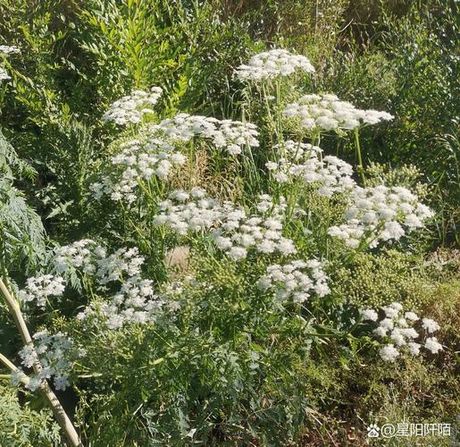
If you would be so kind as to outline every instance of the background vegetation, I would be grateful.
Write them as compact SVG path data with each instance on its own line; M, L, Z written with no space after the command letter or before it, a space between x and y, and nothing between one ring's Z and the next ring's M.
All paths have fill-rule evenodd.
M309 57L318 72L304 89L334 93L356 105L390 112L397 118L388 125L368 127L361 135L368 177L417 188L438 217L423 239L410 242L407 249L362 253L336 268L331 276L339 286L333 291L340 301L376 307L396 300L435 316L442 328L442 342L450 347L438 361L411 360L390 370L386 365L360 357L355 346L331 341L325 349L314 349L305 365L293 323L272 320L269 324L281 327L276 350L258 353L273 369L256 376L249 356L258 349L244 340L190 331L190 327L215 327L213 311L202 306L190 312L180 326L190 339L186 345L165 327L164 339L178 345L149 344L156 331L105 340L113 356L110 374L78 381L75 390L62 395L88 446L148 446L168 433L179 438L188 428L184 408L201 422L201 445L333 446L366 445L366 424L371 421L451 421L460 413L459 353L460 343L460 31L459 3L453 0L404 1L336 0L0 0L0 45L17 45L22 51L3 60L12 82L0 85L0 228L22 243L2 248L4 268L17 285L46 257L46 247L88 237L109 240L117 247L127 243L141 245L129 224L116 214L107 229L107 210L95 203L88 186L95 172L106 162L117 143L118 133L102 122L102 116L112 102L133 89L158 85L164 89L158 116L165 119L181 111L220 118L240 118L245 94L232 72L253 53L272 47L286 48ZM56 426L42 403L30 394L13 392L6 377L0 376L0 445L40 447L59 444ZM5 312L0 313L0 351L14 358L21 345ZM269 330L247 313L247 321L238 321L237 301L221 304L231 322L269 337ZM321 144L324 149L355 164L353 147L347 141L327 137ZM240 286L233 272L219 272L210 266L207 273L226 294ZM179 353L155 367L155 373L138 367L173 351ZM249 420L248 434L240 439L237 427ZM97 362L99 343L86 347ZM30 322L38 327L46 317L34 314ZM155 248L144 246L144 254L155 258ZM28 222L22 233L11 222ZM270 405L261 401L264 394L274 398ZM160 415L148 409L164 407ZM325 312L339 311L333 303ZM207 425L207 417L220 423Z

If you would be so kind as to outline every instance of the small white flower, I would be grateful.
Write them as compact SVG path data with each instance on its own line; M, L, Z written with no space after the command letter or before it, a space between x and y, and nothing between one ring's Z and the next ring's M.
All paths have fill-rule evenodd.
M327 284L327 277L322 268L321 263L315 260L306 261L296 260L281 266L277 264L269 266L265 275L261 277L258 283L259 288L265 291L270 290L279 301L285 301L291 299L298 304L305 301L314 293L321 298L331 292Z
M164 181L168 178L173 170L184 164L186 158L170 144L164 140L147 135L140 140L132 140L125 143L120 147L121 151L111 158L111 162L101 178L91 186L94 196L99 199L105 194L109 195L113 201L123 200L129 204L136 200L141 182L148 183L153 177Z
M364 309L360 311L363 320L376 321L377 321L378 317L378 313L373 309Z
M390 304L390 307L394 308L398 312L402 310L403 308L402 304L397 302L394 302Z
M398 346L402 346L406 344L406 341L404 336L400 329L396 328L391 332L390 336L391 340Z
M260 53L252 57L247 64L240 65L236 71L236 76L240 79L246 81L259 81L274 78L280 76L287 76L291 75L298 70L310 73L315 71L309 60L305 56L290 54L287 50L279 49L272 50Z
M41 365L41 369L30 376L30 380L25 386L32 391L38 389L45 380L53 378L56 389L63 390L70 385L68 378L73 362L83 354L74 346L73 341L64 334L59 332L59 333L52 335L46 330L35 333L33 337L33 343L24 347L19 353L22 365L27 368L31 368L38 363Z
M385 314L388 318L395 318L398 314L398 310L391 306L386 306L388 307L383 307Z
M387 335L387 331L388 329L384 327L380 326L375 329L374 329L373 333L377 336L380 337L385 337Z
M354 188L356 182L352 179L353 171L352 166L337 157L331 156L321 157L321 148L303 143L298 143L289 140L281 144L274 147L282 156L277 163L273 162L267 163L271 173L276 181L280 183L299 181L307 185L313 186L317 188L317 194L324 196L331 196L335 193L346 192Z
M16 54L20 53L20 49L17 47L16 46L0 45L0 53L7 54L5 55L12 54Z
M432 333L437 331L441 328L440 327L437 322L431 319L427 318L423 318L422 321L422 326L428 333Z
M378 327L373 330L373 334L378 337L388 340L387 336L393 342L380 349L381 358L392 361L399 355L399 351L395 347L401 348L401 352L408 352L412 355L418 355L423 342L414 342L423 334L418 332L414 326L420 318L413 312L405 312L403 317L398 316L403 310L403 306L399 303L394 302L387 306L381 308L385 313L385 318L378 322ZM437 341L436 337L430 337L425 340L424 344L425 348L435 354L442 349L442 345ZM421 327L429 333L439 330L439 326L433 319L423 318ZM361 310L361 315L369 310ZM378 321L377 317L374 321Z
M421 346L419 343L413 342L409 342L407 345L409 351L413 356L419 355Z
M394 323L392 319L390 318L386 318L380 321L380 327L381 327L388 330L392 330L394 327Z
M247 256L247 251L246 249L242 247L234 246L228 251L228 256L232 259L237 261L243 259Z
M48 274L35 277L28 278L26 282L26 287L19 292L19 298L25 302L35 302L37 306L43 308L45 307L49 297L61 297L65 289L65 282L63 278L59 276L55 276Z
M417 314L413 312L410 311L405 313L405 317L407 320L414 321L414 322L419 320L419 318Z
M1 67L0 68L0 82L3 81L10 80L11 78L7 72L6 70Z
M141 122L143 116L148 113L153 113L153 106L156 104L162 93L162 89L158 87L152 87L149 92L138 90L133 91L131 94L123 97L113 103L103 117L104 121L113 121L118 125L137 124Z
M285 116L290 118L295 117L299 118L301 127L309 130L318 129L327 131L336 129L344 131L351 130L364 125L372 125L384 121L392 120L394 117L388 113L371 110L364 110L358 109L349 102L340 101L335 95L325 94L321 95L305 95L296 102L288 104L284 112Z
M417 331L413 328L412 327L410 328L401 328L400 331L406 338L414 339L418 337L419 335Z
M327 232L332 236L342 239L349 246L355 246L349 240L360 240L364 237L371 247L377 246L380 241L396 241L402 238L406 233L411 231L413 227L408 225L406 219L408 210L419 206L417 197L405 188L395 187L389 188L381 184L380 186L364 188L354 186L349 197L350 204L344 215L347 222L337 227L331 227Z
M386 361L391 362L395 361L398 356L400 355L399 351L395 348L393 344L388 344L383 347L379 350L379 354L382 359L382 360Z
M441 344L438 341L436 337L428 337L425 343L425 348L427 349L434 354L438 353L439 351L443 349Z
M207 117L190 115L185 113L181 113L170 119L166 119L162 121L157 125L151 127L151 132L169 140L188 141L195 137L200 137L210 142L218 149L225 149L227 153L233 156L241 154L244 146L258 147L259 145L257 128L254 124L246 122L227 120L221 120Z

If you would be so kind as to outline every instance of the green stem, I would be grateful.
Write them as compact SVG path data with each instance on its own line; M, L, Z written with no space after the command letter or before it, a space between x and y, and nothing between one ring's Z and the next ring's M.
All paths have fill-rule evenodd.
M242 157L242 165L240 165L240 161L238 159L238 167L242 166L248 171L250 180L250 185L251 189L257 190L260 186L260 175L254 157L251 146L246 145L245 150L248 155L249 153L249 162L247 157ZM246 112L243 106L241 120L245 124L247 121Z
M321 131L319 130L315 130L313 134L311 136L311 143L313 146L317 146L320 147L321 141Z
M265 85L263 82L262 87L262 95L265 103L267 114L268 124L268 128L271 146L272 148L275 143L275 139L273 137L272 132L277 133L277 125L272 113L271 108L271 106L269 100L269 96ZM276 136L276 141L278 141L278 136L277 134Z
M276 82L276 132L278 141L278 145L283 143L283 137L282 128L281 117L282 113L281 106L281 84L279 79L276 79L275 84Z
M355 145L358 162L358 172L361 178L364 187L365 185L366 187L366 182L362 157L361 148L359 137L359 131L357 127L354 131L354 135Z

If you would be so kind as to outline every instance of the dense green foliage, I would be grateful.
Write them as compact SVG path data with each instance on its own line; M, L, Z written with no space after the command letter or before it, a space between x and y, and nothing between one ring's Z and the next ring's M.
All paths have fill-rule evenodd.
M49 414L45 410L37 411L32 409L30 403L19 403L18 399L15 395L16 390L14 388L1 385L0 390L0 439L1 445L6 445L25 447L33 447L38 446L49 447L58 446L60 442L59 427L52 420Z
M81 239L93 239L111 254L124 247L137 247L145 259L141 274L175 304L150 325L130 324L113 331L95 318L86 324L77 316L87 305L98 309L130 279L125 275L102 287L88 271L69 269L63 275L70 286L60 301L49 300L42 309L21 303L32 331L66 332L84 352L71 371L72 387L59 393L87 447L168 446L279 446L368 445L366 426L372 422L455 422L460 410L459 352L460 346L460 113L460 13L458 1L426 1L232 0L0 0L0 44L20 47L20 53L0 54L0 64L12 78L0 84L0 273L15 293L25 287L27 276L56 272L53 250ZM357 135L322 134L320 144L326 155L336 155L353 165L369 187L382 184L409 188L436 213L427 228L391 245L351 249L328 235L327 228L340 223L347 206L347 194L322 197L309 186L277 184L264 168L284 136L311 141L281 114L285 106L310 93L333 93L363 109L386 110L396 117L390 122L362 128ZM153 224L169 192L203 186L213 198L235 202L254 212L258 194L270 192L280 204L287 197L287 215L282 234L295 242L300 259L321 259L330 282L330 295L311 298L306 306L293 302L281 306L256 286L269 265L284 262L283 256L250 254L241 262L230 261L205 231L190 237ZM105 198L96 201L91 184L115 173L111 160L122 152L126 141L149 139L148 125L182 113L253 122L258 126L260 146L236 161L200 138L176 144L188 161L166 181L140 181L140 195L131 207ZM379 346L358 311L394 303L435 319L441 327L438 337L444 348L441 354L402 358L389 366L376 355ZM0 376L0 445L43 447L61 444L51 413L32 392L11 388L7 369ZM244 84L233 75L236 68L253 54L275 46L308 56L317 73L260 85ZM164 91L153 112L143 122L124 129L102 119L110 104L135 89L146 90L159 85ZM21 342L7 308L0 304L0 352L20 365ZM425 438L420 445L447 445L452 440ZM375 445L410 446L411 439ZM359 170L357 139L361 145L364 169Z

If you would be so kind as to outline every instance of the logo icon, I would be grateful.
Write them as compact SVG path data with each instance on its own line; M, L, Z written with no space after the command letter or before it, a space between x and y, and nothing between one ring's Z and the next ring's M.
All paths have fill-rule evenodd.
M367 436L370 438L378 438L380 434L380 428L375 424L370 424L367 428L367 432L368 432Z

